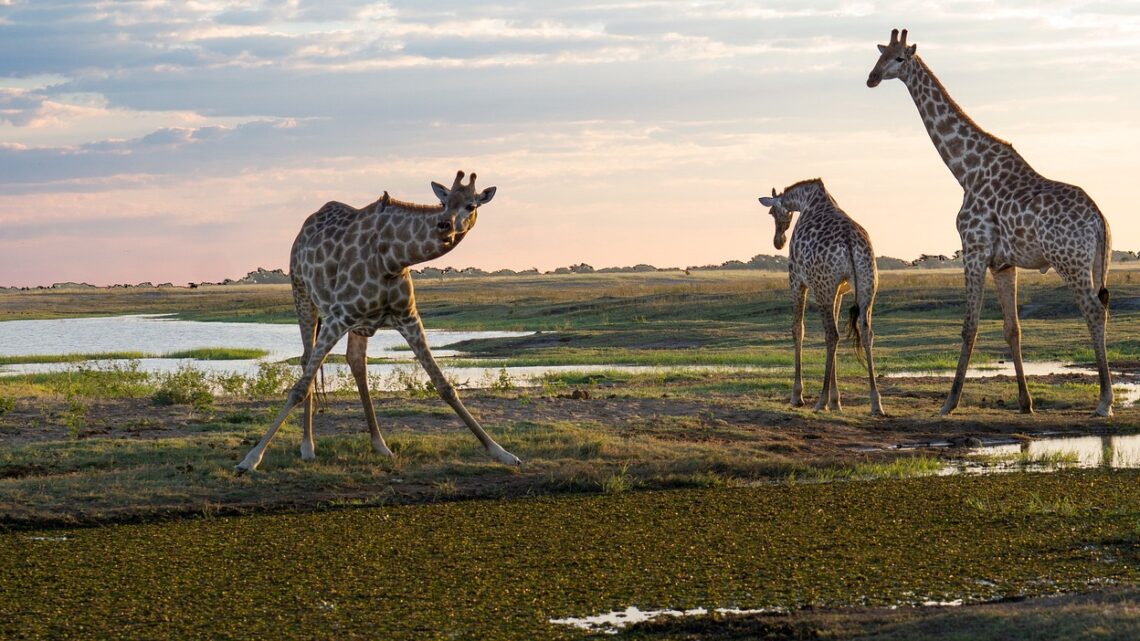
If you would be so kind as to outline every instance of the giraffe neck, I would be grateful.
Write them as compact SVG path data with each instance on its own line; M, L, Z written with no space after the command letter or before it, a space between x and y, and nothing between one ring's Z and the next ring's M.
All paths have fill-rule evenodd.
M377 249L381 254L381 259L387 271L397 274L416 264L439 258L452 250L466 234L457 232L448 243L448 235L437 229L440 222L453 223L454 216L441 205L423 205L383 198L363 209L363 214L372 218L368 225L379 232Z
M919 56L915 55L902 67L899 76L906 86L918 110L924 125L937 151L958 182L965 188L976 182L984 172L985 168L1000 158L1008 160L1011 155L1023 165L1024 162L1008 143L987 132L975 123L950 96L942 84Z
M786 188L782 197L788 210L793 211L799 211L801 220L813 214L838 208L832 197L823 184L819 179L813 179L794 184Z

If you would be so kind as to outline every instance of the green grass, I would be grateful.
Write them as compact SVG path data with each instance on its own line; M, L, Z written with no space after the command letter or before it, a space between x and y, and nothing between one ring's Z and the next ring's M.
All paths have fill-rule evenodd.
M205 508L201 518L94 528L0 533L0 570L7 579L0 595L0 632L7 638L85 637L92 638L424 638L579 639L589 635L548 620L626 609L718 607L799 609L850 606L891 606L963 599L969 602L1079 591L1108 582L1140 581L1137 528L1140 505L1136 473L1085 472L1050 475L1012 475L648 492L618 491L581 496L334 510L303 514L234 518L214 516ZM192 483L202 475L193 461L178 463L172 457L170 470ZM443 478L427 490L445 500L458 482ZM965 504L965 497L984 497L994 508L982 513ZM277 481L252 475L238 482L267 489Z
M0 356L0 365L47 363L79 363L87 361L104 360L135 360L154 357L143 352L127 351L120 352L108 352L85 354L39 355L7 356Z
M231 360L254 360L268 356L268 350L249 348L215 347L206 347L165 353L158 358L177 359L212 360L216 361Z
M206 347L158 354L130 351L91 353L78 353L55 355L0 356L0 365L51 363L79 363L91 361L154 359L233 360L255 360L268 355L268 351L260 349L220 347Z

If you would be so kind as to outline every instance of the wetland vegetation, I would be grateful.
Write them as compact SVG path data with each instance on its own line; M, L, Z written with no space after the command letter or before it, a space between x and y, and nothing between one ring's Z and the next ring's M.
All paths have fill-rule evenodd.
M863 370L849 350L839 356L843 414L788 407L791 355L786 277L778 272L669 272L418 279L420 308L428 328L527 331L526 336L467 342L461 358L441 359L444 367L475 362L496 368L527 364L655 365L654 372L597 371L551 374L524 388L500 377L465 382L464 401L501 444L525 460L520 471L493 464L431 388L413 382L374 394L379 421L396 459L372 456L355 392L330 391L316 419L317 461L297 457L299 412L284 428L257 474L235 478L232 467L279 408L291 370L273 362L252 376L226 378L187 370L154 376L120 365L0 377L0 537L7 580L0 596L0 637L80 637L275 636L282 638L444 638L574 638L595 633L548 623L551 618L582 617L636 605L644 609L707 607L776 608L781 614L649 622L621 633L634 638L811 638L808 633L881 634L923 625L931 616L969 619L976 611L886 614L872 607L962 600L966 603L1077 592L1098 603L1134 604L1140 545L1140 499L1136 471L1105 468L973 478L936 476L969 448L894 448L937 441L960 445L991 436L1025 440L1044 433L1130 434L1140 430L1140 409L1122 404L1112 420L1089 418L1096 397L1095 377L1063 372L1030 378L1038 414L1017 415L1016 387L1009 376L969 380L958 415L937 417L949 381L932 375L884 376L880 383L887 419L869 418ZM184 289L0 292L6 320L123 313L172 313L188 319L293 321L288 287L266 285ZM960 338L961 273L885 271L876 309L876 361L883 375L953 367ZM1022 274L1023 345L1027 360L1091 361L1084 325L1056 275ZM1129 372L1140 362L1140 280L1121 270L1113 272L1109 346L1113 370ZM1005 359L1000 313L989 297L974 362L985 365ZM808 397L818 390L823 343L816 315L808 313L804 363ZM990 617L973 639L1017 619L1047 620L1013 606ZM1073 601L1066 606L1081 621L1082 612L1110 612ZM1044 463L1062 468L1070 461L1059 454Z

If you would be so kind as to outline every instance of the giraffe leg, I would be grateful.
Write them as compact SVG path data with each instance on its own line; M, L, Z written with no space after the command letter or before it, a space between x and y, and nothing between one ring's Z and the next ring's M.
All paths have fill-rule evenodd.
M372 400L368 388L366 351L368 338L351 333L349 333L346 359L356 383L361 400L369 430L373 451L391 458L392 454L380 432Z
M406 340L440 395L456 412L487 450L491 457L506 465L518 466L522 463L517 457L504 449L487 434L472 415L466 410L453 386L446 378L433 357L427 342L423 326L418 314L413 314L397 323L397 329Z
M794 344L794 377L791 403L795 408L804 406L802 375L802 346L804 330L804 318L807 302L807 288L800 284L796 284L792 288L793 307L792 316L792 332Z
M838 287L833 301L832 314L836 330L836 346L830 355L830 378L828 386L828 395L829 409L833 411L841 411L840 396L837 380L838 329L840 322L843 295L851 288L844 283Z
M859 324L860 343L864 351L869 378L869 389L870 413L875 416L887 416L881 405L881 399L877 383L873 355L874 332L872 326L872 315L875 292L873 291L867 293L856 291L860 313Z
M1113 415L1113 396L1111 376L1108 366L1106 347L1106 329L1108 312L1105 304L1099 298L1091 280L1091 273L1087 270L1077 273L1062 266L1058 271L1075 295L1078 306L1086 321L1096 358L1100 391L1099 401L1095 412L1097 416L1107 417Z
M967 370L975 343L980 316L984 289L985 262L983 258L967 255L965 273L967 300L962 332L962 342L960 356L954 380L948 397L941 411L941 415L948 415L956 409L959 403Z
M838 342L838 332L834 310L837 294L834 289L832 295L824 294L817 290L816 297L816 303L819 308L826 342L825 368L822 388L818 400L814 407L815 411L821 411L827 407L832 394L831 389L834 378L835 358Z
M1021 348L1021 335L1017 305L1017 276L1015 267L1008 267L997 271L991 270L994 280L999 302L1003 313L1003 332L1011 353L1015 368L1018 390L1018 396L1020 411L1027 414L1033 413L1033 406L1032 401L1025 378Z
M334 347L346 330L341 323L326 320L319 329L316 342L304 365L301 377L290 390L284 406L280 411L271 427L257 444L234 469L239 474L255 470L260 463L270 442L293 408L311 396L313 382L316 373L330 350Z
M293 285L293 294L303 346L302 364L307 363L312 353L317 336L317 328L320 323L316 308L312 303L303 284L298 282ZM315 447L312 428L314 404L313 384L312 383L303 403L302 432L302 437L300 445L300 455L303 461L315 459Z

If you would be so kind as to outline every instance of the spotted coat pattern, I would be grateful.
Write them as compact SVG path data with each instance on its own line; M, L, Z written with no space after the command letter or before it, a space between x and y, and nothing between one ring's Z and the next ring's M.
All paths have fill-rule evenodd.
M796 406L804 405L801 363L804 317L809 289L813 294L820 312L825 333L827 349L823 387L815 409L840 410L840 397L837 384L835 359L839 341L838 320L843 294L854 287L856 302L849 312L849 335L855 339L857 355L862 348L869 376L871 414L883 415L874 369L872 315L878 280L873 248L868 233L839 207L819 178L791 184L778 196L773 188L772 198L761 198L761 203L769 207L776 225L775 245L778 250L783 247L794 212L801 212L792 235L789 250L789 284L793 301L793 333L795 356L795 368L791 403Z
M393 327L401 333L440 394L479 439L492 457L506 464L519 465L519 460L496 443L469 413L431 355L416 304L409 266L443 256L457 245L475 225L478 207L490 201L496 190L494 186L477 193L473 173L467 185L462 184L464 173L460 171L450 189L433 182L431 186L442 204L434 207L392 200L387 194L361 210L338 202L329 202L305 221L292 247L290 263L293 296L303 344L303 374L291 389L285 405L270 429L237 467L238 473L256 469L277 429L297 404L305 403L301 457L308 460L316 457L312 429L313 381L328 352L348 333L346 358L360 394L375 452L389 456L393 455L381 435L367 386L366 351L368 338L382 327Z
M866 82L872 88L885 79L898 78L906 85L937 152L962 187L964 196L956 222L962 245L967 301L960 357L953 385L941 412L946 415L956 409L976 337L987 268L992 272L1003 312L1004 332L1015 364L1021 411L1031 413L1033 408L1024 375L1020 344L1020 328L1017 311L1016 268L1054 269L1071 289L1088 327L1098 366L1100 396L1096 414L1111 416L1113 397L1105 347L1108 295L1106 284L1112 245L1109 225L1095 203L1081 188L1045 178L1036 172L1010 144L980 128L957 104L916 52L916 45L906 45L906 31L893 30L890 44L879 46L881 55Z

